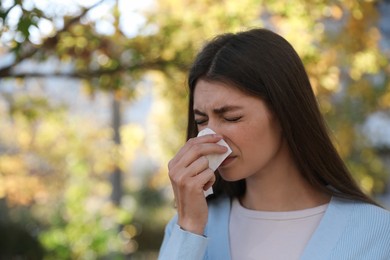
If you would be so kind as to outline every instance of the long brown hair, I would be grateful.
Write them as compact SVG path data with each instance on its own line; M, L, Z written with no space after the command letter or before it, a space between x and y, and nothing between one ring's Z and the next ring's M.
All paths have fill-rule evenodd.
M282 36L265 29L253 29L245 32L223 34L208 42L197 56L189 72L188 84L190 92L188 116L187 139L197 136L197 127L195 123L193 109L194 90L198 79L228 83L251 95L257 96L266 101L269 107L278 118L292 155L304 177L316 188L328 194L351 199L355 199L369 203L376 204L370 197L363 193L352 177L344 163L333 145L328 133L326 125L320 111L306 72L303 63L294 49ZM246 186L244 180L233 182L224 181L217 172L217 180L214 186L214 198L224 193L232 197L239 197L244 194Z

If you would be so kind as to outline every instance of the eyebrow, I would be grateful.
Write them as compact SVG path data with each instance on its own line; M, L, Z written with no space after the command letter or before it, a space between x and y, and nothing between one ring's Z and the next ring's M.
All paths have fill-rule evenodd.
M213 113L220 115L228 112L242 109L242 107L240 106L224 106L219 108L213 109ZM194 114L197 115L203 116L207 116L207 114L197 109L194 109Z

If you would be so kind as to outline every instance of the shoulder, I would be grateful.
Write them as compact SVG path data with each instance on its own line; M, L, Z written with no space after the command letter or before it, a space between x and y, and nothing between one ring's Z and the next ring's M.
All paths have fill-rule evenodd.
M331 203L333 206L338 208L340 212L350 212L350 216L349 220L351 224L355 225L364 224L364 226L369 227L380 226L381 228L390 229L390 211L375 205L359 201L338 198L334 198Z
M351 217L355 220L356 223L363 223L368 226L380 226L384 228L390 229L390 211L375 205L363 202L357 201L351 201L348 203L353 203L352 213Z
M386 252L390 255L390 212L387 210L372 204L359 201L342 199L335 199L333 207L339 209L333 211L338 211L340 218L344 224L339 226L342 230L342 241L351 243L348 244L353 244L362 248L367 248L370 244L371 251ZM339 221L336 216L335 221Z
M314 233L308 244L302 259L390 259L390 215L389 211L374 205L354 200L343 199L335 196L333 196L323 217L317 229Z
M340 229L329 229L328 232L339 232L337 245L332 252L332 256L344 256L344 259L389 259L390 255L390 212L387 210L372 204L363 202L336 198L331 203L333 212L337 211L337 214L332 214L333 218L332 222L340 222L341 224L336 226ZM332 226L328 224L328 228Z
M357 212L367 214L372 216L376 216L380 218L384 218L388 220L390 219L390 211L386 209L372 204L361 202L356 202L356 210Z
M355 202L355 207L352 215L355 222L366 226L366 230L369 231L369 229L376 231L387 232L387 235L390 239L390 211L372 204L361 202Z

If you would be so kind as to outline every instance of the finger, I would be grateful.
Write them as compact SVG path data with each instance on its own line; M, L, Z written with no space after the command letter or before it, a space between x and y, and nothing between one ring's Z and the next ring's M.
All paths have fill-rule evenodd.
M175 188L175 196L180 197L184 194L194 194L202 192L204 186L209 182L213 182L214 174L214 172L209 168L208 168L203 171L198 174L199 175L190 176L182 174L178 175L176 175L174 179L171 179L172 184Z
M170 169L178 162L180 161L185 154L195 146L199 144L208 143L216 143L222 139L222 136L214 134L210 134L212 135L206 135L199 137L190 138L186 143L179 151L171 161L169 162L168 167Z
M202 143L192 146L192 147L187 153L183 155L179 163L182 167L188 167L194 162L198 159L203 156L206 156L212 154L222 154L226 152L227 148L224 146L214 143Z
M193 177L193 178L200 186L202 191L204 190L208 190L206 189L212 186L211 185L215 182L215 175L213 171L209 168L199 174Z
M186 174L188 174L190 176L195 176L199 174L205 170L209 168L209 163L208 159L204 156L202 156L197 159L190 165L186 168Z

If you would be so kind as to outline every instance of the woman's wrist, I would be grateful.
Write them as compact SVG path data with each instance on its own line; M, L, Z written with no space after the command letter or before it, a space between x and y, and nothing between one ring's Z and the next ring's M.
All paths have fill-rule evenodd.
M200 223L195 223L192 221L179 221L178 225L179 225L182 230L193 233L199 235L203 236L204 234L205 225L199 224Z

